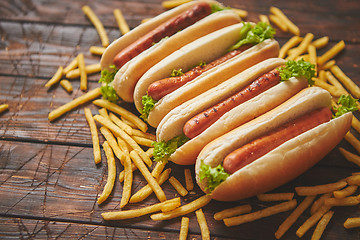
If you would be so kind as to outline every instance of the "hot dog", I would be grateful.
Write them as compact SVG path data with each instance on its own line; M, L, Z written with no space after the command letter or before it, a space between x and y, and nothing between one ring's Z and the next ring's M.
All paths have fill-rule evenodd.
M295 178L314 165L335 147L349 130L351 125L352 113L347 113L335 119L331 119L331 96L327 91L317 87L310 87L303 90L282 104L257 118L238 127L211 142L204 147L198 156L195 168L197 181L202 190L210 194L213 199L224 201L234 201L253 196L273 189ZM209 172L216 170L220 178L219 178ZM252 157L252 152L259 156Z
M278 44L275 40L271 39L273 35L273 30L270 26L263 23L256 24L250 23L241 23L224 28L200 38L178 50L162 60L143 75L136 85L134 93L134 99L135 105L138 110L151 126L157 127L163 117L172 109L186 101L194 97L228 79L249 67L259 62L268 58L277 56L279 48ZM238 42L244 40L241 35L243 30L245 40L255 28L264 36L259 42L250 42L242 46L247 50L241 49L234 50L235 54L230 58L227 54L228 50ZM161 99L157 101L152 98L149 94L152 90L152 85L156 89L160 89L158 92ZM168 78L174 69L177 70L182 69L184 73L189 69L191 70L181 76ZM202 62L207 62L205 66L197 66ZM174 85L175 81L180 84Z
M297 62L293 61L284 62L285 60L277 58L272 58L263 61L253 66L213 88L182 104L168 113L158 126L156 133L158 142L155 145L154 156L155 160L169 160L182 165L194 164L197 157L203 147L212 140L237 127L259 116L281 104L300 91L308 86L308 81L314 73L313 66L309 63L302 60ZM187 121L193 117L208 108L215 114L221 114L216 117L216 121L211 124L199 134L190 139L184 134L183 129ZM251 84L263 88L258 79L267 79L269 74L273 75L275 71L281 71L275 74L277 81L275 85L272 83L263 89L254 96L252 91L248 91L244 95L244 90L248 89ZM240 92L246 100L234 105L232 97ZM298 69L291 74L298 76L297 78L290 76L283 76L287 69ZM288 81L279 81L278 75L288 79ZM220 106L216 106L218 102L225 100L226 104ZM178 147L168 152L170 145ZM213 111L214 105L217 110ZM177 141L181 143L173 143Z

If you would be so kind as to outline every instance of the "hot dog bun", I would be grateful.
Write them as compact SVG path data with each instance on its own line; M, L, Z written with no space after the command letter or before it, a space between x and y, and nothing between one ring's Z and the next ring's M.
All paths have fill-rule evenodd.
M193 98L207 90L234 76L239 73L252 66L266 59L275 57L278 55L279 45L277 41L272 39L268 39L263 42L256 45L246 50L241 54L204 73L198 77L171 93L162 98L158 101L150 112L148 118L148 123L152 126L157 127L161 121L172 109Z
M127 102L133 102L133 96L135 85L144 73L161 60L178 49L191 42L212 32L233 24L239 23L241 20L239 16L232 10L226 10L214 13L204 18L192 25L179 32L165 40L161 41L128 62L120 68L115 77L113 82L113 86L120 98Z
M133 29L129 32L111 43L106 49L103 54L101 60L101 70L108 69L113 63L113 59L120 51L140 37L144 35L154 29L161 24L172 18L177 15L189 9L196 4L200 2L206 2L221 5L215 1L208 0L206 1L194 1L187 3L181 5L168 11L164 12L160 14L148 21L140 25Z
M340 117L320 125L288 141L251 163L235 172L219 185L210 193L213 199L221 201L233 201L250 197L260 193L269 191L295 178L313 166L336 146L350 129L352 117L352 113L347 113ZM327 91L317 87L311 87L303 90L287 101L277 107L253 120L225 134L206 145L200 153L196 161L195 169L197 184L205 191L207 183L205 178L202 182L199 177L201 163L214 167L220 164L228 153L253 140L264 134L272 129L282 125L288 121L315 109L331 106L331 96Z

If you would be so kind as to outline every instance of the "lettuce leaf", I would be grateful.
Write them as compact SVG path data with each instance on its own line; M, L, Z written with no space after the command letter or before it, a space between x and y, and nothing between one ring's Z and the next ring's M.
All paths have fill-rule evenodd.
M278 69L280 73L281 81L285 81L290 79L292 77L302 77L306 78L310 86L311 86L315 83L312 79L315 75L315 65L310 63L311 62L304 61L304 59L300 59L299 61L289 60L287 61L285 66L278 68Z
M358 99L355 99L350 96L352 95L341 95L337 103L339 104L339 107L334 107L334 109L335 113L334 118L336 118L348 112L358 111L357 104Z
M160 162L167 162L171 154L175 152L177 148L181 146L189 140L190 139L183 134L182 135L175 137L170 140L166 142L165 141L155 142L153 143L154 149L153 156L155 161Z
M200 179L202 182L205 178L207 182L207 187L203 190L207 191L212 192L213 190L230 176L230 174L225 171L222 165L223 164L220 164L214 168L208 165L203 163L203 160L201 163L199 175Z
M142 102L143 106L142 113L140 117L144 120L147 121L148 116L150 111L153 109L157 101L152 98L152 97L147 94L142 97Z
M101 82L101 93L104 99L106 99L112 102L116 103L119 99L118 95L117 95L115 90L112 85L112 83L116 74L118 70L115 66L116 65L111 65L110 68L110 70L102 70L101 72L101 76L99 82L100 84Z

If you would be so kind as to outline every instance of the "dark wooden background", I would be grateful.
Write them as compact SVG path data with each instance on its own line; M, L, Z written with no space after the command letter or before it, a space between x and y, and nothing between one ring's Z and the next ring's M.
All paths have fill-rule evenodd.
M148 216L126 221L104 222L101 217L102 212L118 209L122 188L118 181L109 200L99 206L96 200L106 181L106 163L95 166L93 160L91 138L82 107L75 109L51 124L47 118L49 112L59 106L82 94L79 88L79 80L72 81L74 92L70 95L59 86L47 90L44 85L56 71L59 65L66 66L79 52L84 52L86 65L99 62L99 57L90 55L88 48L93 45L102 46L97 33L92 25L83 14L81 7L86 4L90 6L104 24L111 41L120 36L117 26L112 13L114 8L121 8L131 28L136 27L142 19L154 16L164 11L159 0L120 1L110 0L105 1L67 0L60 1L38 0L1 0L0 5L0 104L5 103L9 104L9 111L0 116L0 238L67 238L166 239L173 239L178 237L180 218L162 222L152 222ZM359 70L360 56L360 4L359 0L345 1L328 0L314 1L309 0L297 1L284 0L278 1L246 1L224 0L225 5L246 10L249 14L246 20L258 21L258 14L268 14L270 5L280 7L301 30L302 36L309 32L314 33L315 37L330 36L329 48L340 40L346 41L346 49L336 58L337 64L360 86ZM212 201L204 210L212 237L218 239L273 239L277 228L289 213L284 213L240 226L228 228L212 219L214 212L239 204ZM360 170L357 166L346 161L336 148L324 159L308 172L274 192L293 191L295 186L319 184L333 182ZM335 214L324 234L324 239L360 239L360 233L358 229L347 230L343 228L343 223L347 217L360 217L359 207L334 208ZM195 214L187 214L190 218L190 238L201 239ZM297 239L295 231L309 216L307 211L282 239ZM134 209L157 202L156 197L152 196L143 203L129 205L125 209ZM133 193L146 183L137 172L134 177ZM240 203L251 203L256 210L270 204L262 203L253 198ZM98 86L99 73L89 77L89 90ZM181 179L184 167L169 164L173 170L173 175ZM292 35L278 31L277 40L282 44ZM167 197L173 197L175 193L169 183L165 183L164 187ZM195 194L191 194L184 198L184 202L198 197L202 192L195 187ZM356 151L344 140L340 145L353 152ZM93 104L86 104L95 114L98 110ZM303 238L309 239L314 229L312 229ZM131 104L122 104L129 109L135 109Z

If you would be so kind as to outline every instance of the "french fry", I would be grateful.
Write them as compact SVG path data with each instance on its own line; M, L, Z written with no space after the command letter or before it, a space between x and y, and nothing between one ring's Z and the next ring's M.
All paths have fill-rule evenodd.
M355 217L357 218L347 218L345 222L344 223L344 227L347 229L353 228L360 227L360 217Z
M125 177L125 170L124 170L120 172L119 177L119 182L123 182ZM133 173L137 168L135 164L133 163L131 163L131 169Z
M337 63L336 62L335 60L331 60L327 62L320 66L319 65L319 69L326 70L328 70Z
M259 16L260 21L262 22L269 23L267 24L271 23L269 21L269 17L268 19L267 15L261 14Z
M102 203L108 198L112 191L114 184L116 176L116 172L115 159L113 155L113 153L107 141L105 141L103 145L103 146L107 160L108 168L108 174L107 181L104 187L103 191L99 197L97 201L98 205Z
M345 48L345 44L343 40L340 41L340 42L335 45L330 49L318 58L318 63L319 65L323 65L324 63L328 61L334 57L341 51Z
M181 196L185 196L189 193L188 192L177 179L173 176L169 178L169 181L171 184L175 189Z
M93 64L87 65L85 67L85 71L87 75L94 74L92 73L97 73L101 71L100 63L95 63L97 64ZM70 71L66 73L66 78L70 79L74 79L80 77L80 69L78 68L71 70Z
M111 113L109 115L110 120L113 122L119 127L123 130L129 135L133 135L133 129L122 121L122 120L119 119L115 114Z
M342 188L346 186L347 184L347 182L343 180L333 183L326 184L313 186L309 186L297 187L295 189L296 192L299 196L316 195L334 191Z
M308 46L310 45L312 40L314 36L312 33L307 33L303 39L303 40L296 49L297 50L293 52L285 59L290 60L294 60L299 56L307 51Z
M276 16L280 18L284 25L285 24L287 26L289 31L295 35L299 36L300 34L300 29L291 21L289 19L280 9L272 6L270 8L270 12Z
M78 61L78 65L80 73L80 88L82 91L86 91L87 89L87 74L85 70L85 66L84 57L83 53L81 53L77 55Z
M106 109L104 108L102 108L98 110L99 114L105 118L110 119L110 118Z
M323 216L318 223L316 227L312 236L311 240L319 240L321 237L327 225L331 219L334 213L333 211L328 211L327 213L323 215Z
M320 70L318 73L318 77L321 81L326 82L327 81L326 74L325 70Z
M324 200L333 196L333 193L331 192L327 193L325 193L320 196L312 205L311 210L310 208L310 213L311 215L314 214L324 203L326 201Z
M280 28L280 30L284 32L288 32L288 26L284 24L280 18L278 16L274 15L270 14L272 15L269 15L269 17L270 21L276 25L276 26Z
M193 0L168 0L166 1L162 1L162 7L166 9L170 9L181 5L185 3L191 2Z
M109 120L99 115L95 115L97 116L94 116L95 121L96 121L105 126L111 131L118 137L120 137L135 150L136 150L143 160L148 166L151 166L152 165L152 161L151 160L145 153L141 148L126 132L119 128L119 127Z
M156 212L161 211L161 207L164 205L171 203L177 205L182 202L179 196L178 198L174 198L163 202L148 206L143 208L130 210L111 212L106 212L101 214L104 220L121 220L139 217L145 215Z
M329 198L325 199L324 204L325 205L332 207L333 206L354 206L359 204L359 196L350 196L352 197L339 198Z
M113 13L119 28L119 29L122 34L123 35L129 32L130 30L130 29L120 9L114 9Z
M351 93L355 98L359 99L360 97L360 88L336 65L335 65L330 68L330 71L338 78L340 82L344 84L344 85Z
M350 185L355 185L359 186L360 184L360 175L356 174L357 175L353 175L346 178L347 183Z
M360 152L360 141L349 131L345 136L345 140L349 142L355 149L359 154Z
M182 217L180 230L179 239L180 240L186 240L187 238L189 226L189 218L187 217Z
M0 114L6 111L7 109L8 111L9 105L7 104L1 104L0 107Z
M106 48L97 46L92 46L89 48L89 52L94 55L99 55L101 56L104 52Z
M130 156L128 152L124 153L125 157L124 162L123 162L125 174L124 179L123 190L121 199L120 204L120 208L122 208L128 203L131 196L132 183L133 175L132 167L131 162Z
M146 185L134 194L131 197L129 201L131 203L141 202L142 201L148 197L153 191L149 184ZM157 181L160 186L168 179L171 172L171 168L169 168L165 170L164 171L159 177Z
M280 49L279 54L279 58L285 58L285 57L289 50L298 44L303 40L303 38L298 36L294 36L288 40Z
M180 202L177 204L176 204L169 202L170 203L163 204L161 207L161 212L168 212L173 210L179 207L180 205L181 207L181 202Z
M101 107L104 107L113 112L118 114L136 125L141 131L146 132L148 128L147 124L144 122L134 114L127 110L115 104L103 99L99 99L92 102L94 103L94 104Z
M135 136L136 136L148 139L154 141L156 141L156 136L153 134L149 133L145 133L137 129L132 129L132 134L130 135Z
M76 56L63 70L63 74L65 74L65 75L70 71L78 67L78 60Z
M89 125L91 135L92 139L93 147L93 152L95 164L97 164L101 162L101 154L97 129L96 125L94 120L90 109L88 108L84 108L84 111L86 119Z
M136 143L137 142L139 145L149 147L153 147L153 143L154 141L149 139L137 136L132 136L132 137Z
M329 211L331 207L327 206L328 205L324 205L319 209L312 215L300 226L296 232L296 235L300 238L313 226L314 226L325 213Z
M70 81L69 81L65 79L64 79L60 81L60 85L69 93L72 93L73 89L72 85L71 85Z
M327 71L325 72L326 78L327 79L329 83L336 87L341 93L345 95L349 93L344 89L344 88L340 82L330 73L332 72Z
M56 72L53 76L45 85L46 88L49 88L60 81L62 77L63 73L63 67L61 66L59 66Z
M238 216L223 219L224 222L227 227L229 227L257 220L266 217L283 212L290 210L296 207L297 203L296 199L294 199L289 201L285 202L269 207L267 207L258 211Z
M137 151L135 150L134 150L130 152L130 156L133 161L144 177L152 189L159 200L161 202L166 201L166 197L165 194L160 186L153 176L151 174L140 157Z
M82 7L82 9L84 13L89 19L92 23L96 29L99 35L103 47L107 47L109 44L109 39L103 25L99 19L92 10L89 6L86 5Z
M116 156L120 161L123 166L126 156L121 150L115 138L111 132L108 128L103 126L103 127L100 128L100 131L105 138L108 143L112 149Z
M157 162L151 173L154 178L157 179L158 179L160 175L164 168L165 168L166 162Z
M340 97L342 94L342 92L334 86L323 81L318 78L313 78L314 82L315 82L314 85L322 88L326 90L334 97Z
M138 127L134 124L128 120L121 116L121 120L126 124L128 125L135 130L138 130Z
M312 42L312 45L317 49L325 47L328 44L329 38L328 36L324 36L324 37L319 38Z
M347 197L351 195L357 191L358 187L357 185L351 185L341 190L334 191L333 194L335 198L340 199Z
M352 153L348 151L343 148L339 147L339 150L344 157L349 161L359 166L360 166L360 156Z
M309 43L307 50L307 51L309 55L309 62L315 66L315 71L317 74L317 56L316 47L314 45L310 44Z
M231 208L226 209L221 211L214 214L214 219L220 221L218 220L223 220L223 219L232 217L246 213L247 213L251 212L252 208L250 204L244 204L246 205L242 205Z
M184 169L185 182L185 186L188 191L189 191L193 190L194 186L194 185L190 169L186 168L187 169Z
M314 200L316 196L307 196L294 210L284 221L279 227L275 233L275 235L276 239L280 239L296 221L301 215L311 204Z
M147 149L145 153L147 154L149 158L153 157L154 148L150 148L148 149Z
M172 211L166 212L167 213L162 213L154 214L150 216L152 220L158 221L165 220L173 219L174 218L185 215L191 212L193 212L200 208L204 207L206 205L211 201L211 197L208 195L204 195L195 200Z
M257 196L258 200L263 201L284 201L293 199L294 195L294 193L265 193L263 194L258 194Z
M92 90L73 100L69 102L50 112L48 116L49 121L53 121L67 112L70 111L75 108L82 104L92 100L100 96L101 94L100 88L96 88Z
M241 19L243 19L247 17L248 16L248 12L246 10L233 8L231 9L238 14Z
M195 212L200 229L201 233L202 239L206 240L210 240L210 233L206 220L205 216L201 208L199 210L195 211Z

